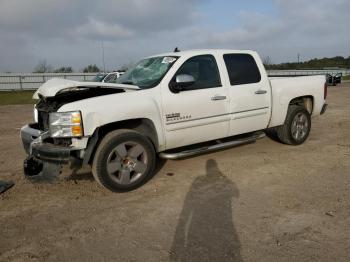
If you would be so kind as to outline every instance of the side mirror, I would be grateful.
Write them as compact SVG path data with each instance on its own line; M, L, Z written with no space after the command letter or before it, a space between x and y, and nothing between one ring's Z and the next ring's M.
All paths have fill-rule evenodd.
M195 83L195 80L193 76L186 74L179 74L181 75L177 75L175 81L172 81L169 85L170 90L175 93L178 93L185 90L185 89Z

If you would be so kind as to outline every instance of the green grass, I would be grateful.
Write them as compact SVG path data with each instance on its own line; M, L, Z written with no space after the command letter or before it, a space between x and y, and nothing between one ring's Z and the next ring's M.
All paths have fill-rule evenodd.
M34 92L32 91L0 91L0 105L7 105L26 104L33 104L36 102L32 98Z
M350 80L350 75L348 76L346 76L342 77L342 80Z

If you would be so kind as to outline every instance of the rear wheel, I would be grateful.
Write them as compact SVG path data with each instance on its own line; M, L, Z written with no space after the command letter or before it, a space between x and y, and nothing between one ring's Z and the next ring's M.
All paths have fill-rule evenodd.
M304 107L295 105L291 105L288 110L286 118L284 125L276 128L277 134L280 141L286 144L293 145L299 145L303 143L308 137L311 129L311 119L310 114Z
M132 130L116 130L106 135L98 147L93 161L92 170L95 179L103 186L112 191L125 191L134 189L140 186L153 173L155 164L155 151L153 145L148 139L137 132Z

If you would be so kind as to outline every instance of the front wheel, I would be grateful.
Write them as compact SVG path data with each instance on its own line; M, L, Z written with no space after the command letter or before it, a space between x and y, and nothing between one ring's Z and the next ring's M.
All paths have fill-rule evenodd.
M310 114L304 107L295 105L291 105L288 110L286 118L284 125L276 128L277 134L280 141L286 144L293 145L299 145L305 142L309 135L311 128L311 118Z
M134 189L140 186L151 175L154 170L156 156L154 148L150 140L139 133L132 130L116 130L106 135L101 142L96 151L92 167L92 172L96 180L103 186L112 191L126 191Z

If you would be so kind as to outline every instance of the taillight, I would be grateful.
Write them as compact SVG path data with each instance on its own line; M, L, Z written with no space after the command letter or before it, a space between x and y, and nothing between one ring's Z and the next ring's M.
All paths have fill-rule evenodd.
M328 88L327 82L325 82L324 87L324 99L326 99L327 98Z

